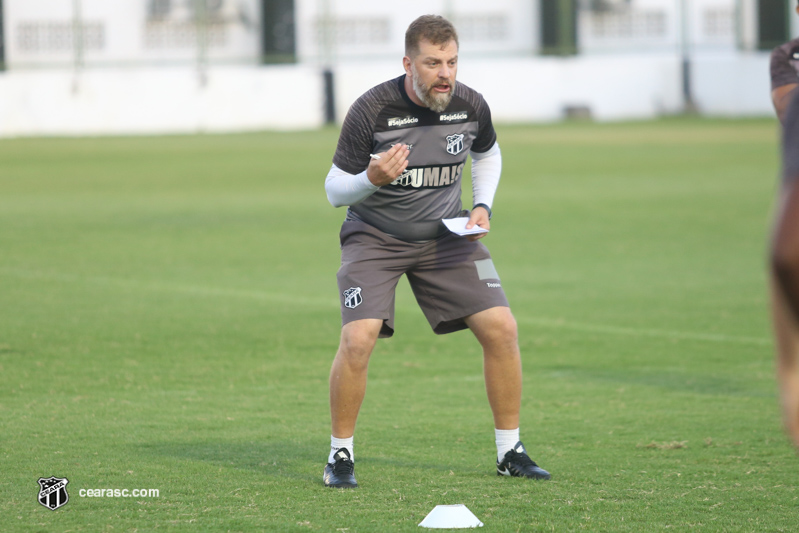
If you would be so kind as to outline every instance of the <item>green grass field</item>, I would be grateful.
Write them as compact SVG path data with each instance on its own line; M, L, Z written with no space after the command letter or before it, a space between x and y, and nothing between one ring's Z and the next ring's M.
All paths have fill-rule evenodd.
M338 131L145 138L1 140L0 152L0 531L413 531L434 505L463 503L485 523L484 531L795 531L799 520L799 460L782 431L776 393L764 262L779 165L776 121L671 119L658 122L498 127L505 165L488 244L518 320L525 373L521 434L534 459L554 475L549 483L496 477L493 426L483 386L479 346L468 331L441 337L432 335L404 280L398 295L396 337L379 343L370 364L370 384L356 434L357 491L325 490L320 479L329 444L327 379L340 328L335 273L339 262L337 235L344 212L328 205L323 188ZM68 477L69 503L54 512L37 503L38 477ZM159 489L158 498L80 498L80 489Z

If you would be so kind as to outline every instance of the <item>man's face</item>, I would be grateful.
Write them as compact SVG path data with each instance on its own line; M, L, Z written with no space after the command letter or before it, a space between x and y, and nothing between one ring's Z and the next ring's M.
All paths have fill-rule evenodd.
M450 103L455 88L457 71L458 47L454 40L443 45L435 45L426 40L421 40L418 54L413 58L405 57L404 62L406 69L406 74L411 77L415 94L423 104L436 112L443 112Z

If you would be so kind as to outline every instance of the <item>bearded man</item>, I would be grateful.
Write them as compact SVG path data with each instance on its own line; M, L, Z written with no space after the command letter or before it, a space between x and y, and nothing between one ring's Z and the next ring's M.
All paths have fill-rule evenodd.
M352 105L344 122L325 186L329 201L334 207L349 206L340 233L342 260L337 276L342 318L341 341L330 372L331 447L323 477L326 487L355 488L353 439L357 418L365 396L369 358L379 337L391 337L394 332L394 298L397 282L404 273L433 331L440 335L469 328L482 346L486 389L494 420L497 451L496 472L503 476L549 479L551 475L531 460L519 438L522 374L516 324L488 249L480 241L488 232L462 236L449 231L441 219L469 217L464 228L490 230L491 208L500 177L502 160L488 105L478 92L456 81L459 45L455 27L441 16L425 15L412 22L405 33L404 75L371 88ZM473 205L470 212L461 210L461 179L469 154L472 160Z

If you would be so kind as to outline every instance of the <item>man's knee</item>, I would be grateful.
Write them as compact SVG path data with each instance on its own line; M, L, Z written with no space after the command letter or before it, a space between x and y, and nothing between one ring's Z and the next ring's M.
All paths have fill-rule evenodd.
M516 342L518 338L518 327L515 318L508 308L507 312L497 317L497 319L493 329L503 338L508 339L512 339L513 342Z
M490 342L499 347L503 346L509 348L516 350L518 349L518 331L517 324L513 316L509 314L505 319L499 320L495 323L491 331Z
M517 323L509 308L505 307L497 307L477 314L470 318L468 324L485 348L502 347L510 347L515 348L518 344L518 330Z
M341 339L339 349L339 356L343 358L352 364L355 364L368 362L369 357L376 343L382 324L382 320L376 320L369 319L365 320L360 320L348 323L342 328Z

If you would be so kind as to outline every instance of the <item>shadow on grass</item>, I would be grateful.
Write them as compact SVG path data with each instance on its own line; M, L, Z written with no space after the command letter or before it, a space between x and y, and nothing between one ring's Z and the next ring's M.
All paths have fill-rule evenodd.
M759 398L775 398L777 389L771 379L753 379L748 375L734 376L714 376L705 374L664 370L632 370L622 371L617 369L609 370L561 366L549 369L547 373L550 377L557 378L565 377L575 379L626 385L635 385L703 395L714 395Z
M284 482L289 479L322 487L321 482L326 450L315 443L302 443L287 441L261 442L205 441L201 442L173 442L153 443L137 446L136 453L165 457L196 463L202 463L254 473L267 479ZM454 471L469 477L494 473L492 464L482 468L466 463L467 458L448 462L420 461L418 457L395 457L377 456L364 453L358 456L358 463L362 468L390 475L394 472L406 472L414 469L447 475Z
M141 455L149 455L160 458L170 458L203 469L209 465L221 468L245 471L262 479L266 482L295 485L317 485L321 487L322 469L319 446L288 441L268 442L214 441L198 440L179 442L157 442L140 445L131 451ZM193 467L187 466L187 471Z

